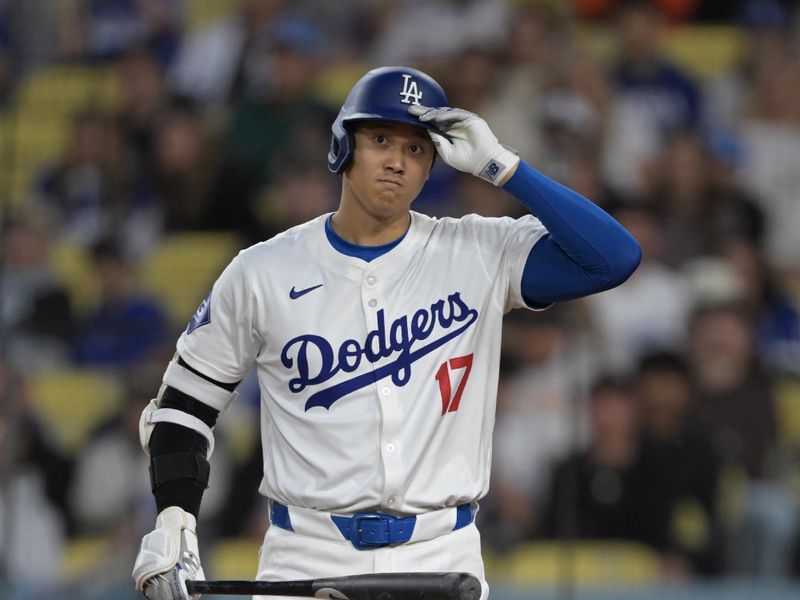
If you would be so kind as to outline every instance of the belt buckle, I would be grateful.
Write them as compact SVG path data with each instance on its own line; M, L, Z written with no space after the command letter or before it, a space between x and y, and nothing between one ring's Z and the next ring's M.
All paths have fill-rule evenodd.
M359 550L365 550L387 546L391 543L390 539L389 525L388 521L394 517L379 513L356 513L351 519L349 534L349 539L354 547ZM387 540L384 542L368 541L361 539L361 521L381 521L387 526Z

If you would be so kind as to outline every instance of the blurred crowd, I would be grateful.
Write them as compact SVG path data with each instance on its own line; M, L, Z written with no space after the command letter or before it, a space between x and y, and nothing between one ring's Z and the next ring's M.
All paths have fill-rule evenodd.
M154 508L138 432L138 415L159 387L161 374L191 313L175 318L161 298L142 289L139 274L165 241L189 232L226 232L243 247L337 207L339 182L325 167L332 122L349 86L369 68L392 63L419 67L441 81L452 104L484 116L500 140L517 150L528 163L609 210L640 241L645 258L628 283L612 291L538 312L518 311L507 316L494 448L492 488L477 517L488 551L502 556L527 543L552 539L628 540L656 551L665 577L679 580L730 575L800 578L800 115L800 11L789 0L572 0L339 0L330 3L307 0L0 0L0 117L12 124L27 80L45 70L73 64L112 73L119 96L112 106L88 103L72 116L63 150L39 165L21 193L0 183L0 577L36 586L63 580L65 551L78 540L98 537L129 554L103 556L127 576L140 536L152 528ZM201 520L201 541L263 535L267 511L255 492L262 465L254 415L259 405L257 386L245 380L237 407L221 423ZM76 446L65 449L31 397L42 374L69 369L102 375L120 399ZM522 215L525 209L504 192L438 162L414 209L433 215ZM671 34L725 31L736 44L735 60L715 68L693 68L664 49ZM55 266L65 246L85 253L90 301L76 301L74 289ZM8 139L0 139L0 161L14 161ZM214 18L192 22L201 5L213 6ZM82 411L79 401L61 412Z

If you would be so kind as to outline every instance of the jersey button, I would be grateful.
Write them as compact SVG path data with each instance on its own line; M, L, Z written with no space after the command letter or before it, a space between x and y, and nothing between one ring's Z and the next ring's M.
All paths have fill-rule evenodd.
M387 453L394 453L396 450L396 445L392 443L388 443L386 446L386 449Z
M387 505L391 506L395 504L395 498L393 497L391 497L387 499Z
M368 301L368 305L371 307L375 307L377 304L377 300L373 299L371 299Z
M391 392L390 388L387 387L383 387L381 391L382 395L387 396L388 396L392 393Z
M369 275L366 280L369 285L374 285L376 281L376 277Z

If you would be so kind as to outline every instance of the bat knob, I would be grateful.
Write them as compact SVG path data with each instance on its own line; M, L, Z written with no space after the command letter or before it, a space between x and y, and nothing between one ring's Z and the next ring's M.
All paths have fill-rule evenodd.
M481 596L481 585L479 580L473 575L466 573L459 573L459 580L457 583L457 592L458 600L479 600Z

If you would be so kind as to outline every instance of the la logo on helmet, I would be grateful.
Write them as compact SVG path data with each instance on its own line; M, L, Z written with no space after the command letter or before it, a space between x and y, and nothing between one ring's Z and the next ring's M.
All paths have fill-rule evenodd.
M418 89L417 82L413 80L411 75L407 74L403 74L403 89L400 93L402 103L419 105L424 93Z

